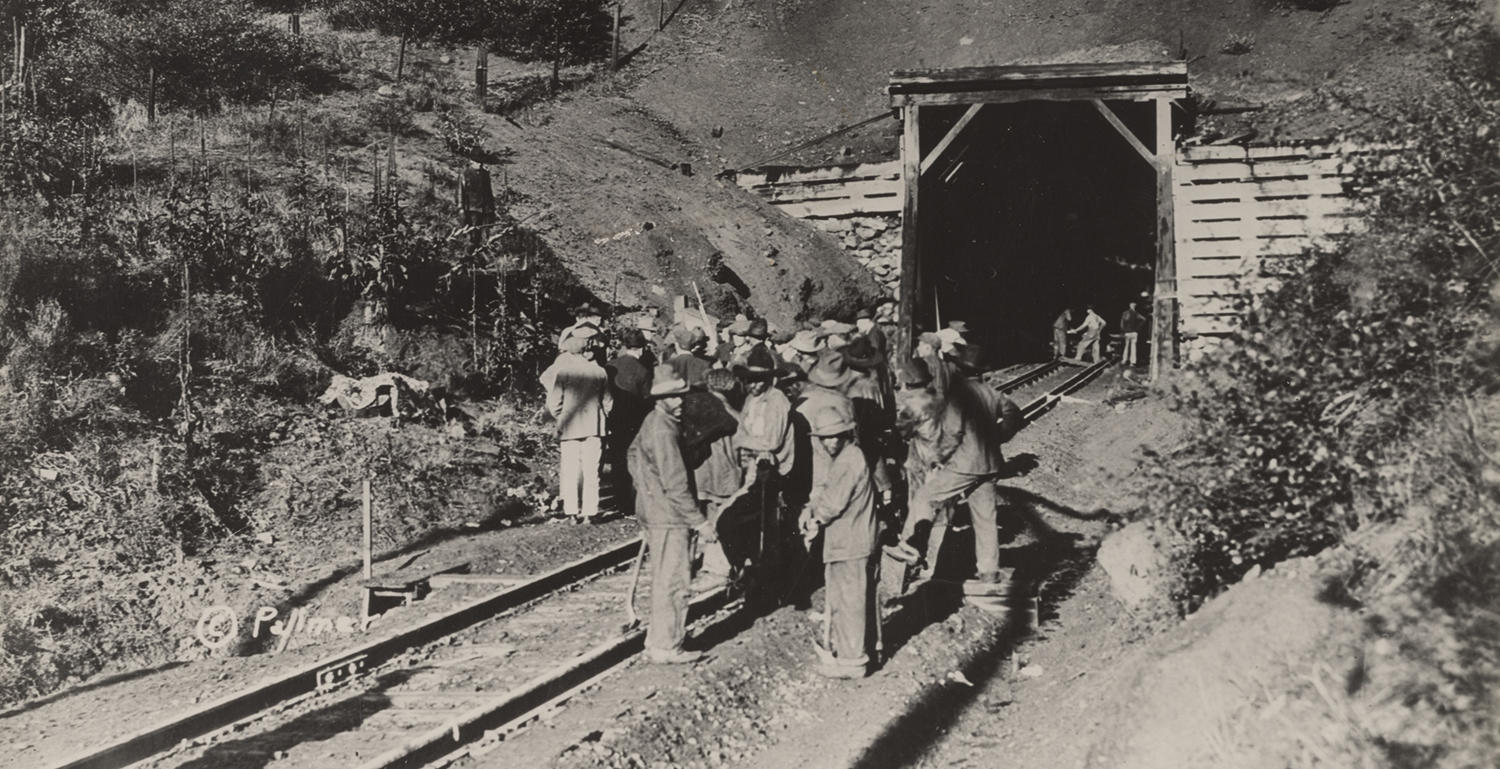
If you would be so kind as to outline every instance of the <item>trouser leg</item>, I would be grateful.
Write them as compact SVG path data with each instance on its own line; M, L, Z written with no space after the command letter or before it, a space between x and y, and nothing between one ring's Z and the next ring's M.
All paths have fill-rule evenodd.
M1125 345L1122 356L1122 360L1133 366L1137 363L1137 354L1138 332L1128 332L1124 334Z
M976 570L981 575L999 570L999 556L997 514L997 493L993 478L984 478L977 483L967 499L974 527Z
M651 527L646 530L652 562L651 613L646 642L648 648L670 651L681 650L685 641L688 610L691 597L690 548L691 530L685 529Z
M600 469L602 454L602 440L597 436L576 441L580 444L579 451L579 470L581 477L582 500L580 512L582 516L590 518L598 515L600 496Z
M852 559L825 564L826 601L825 606L831 626L832 651L840 664L861 665L868 663L868 645L871 628L869 622L871 616L873 558Z
M928 474L922 486L911 498L911 508L903 532L903 540L908 539L915 530L915 524L920 521L933 522L937 507L943 503L961 496L973 485L973 476L968 476L945 469L938 469Z
M560 442L559 476L560 488L559 493L561 497L565 514L575 519L580 513L580 496L582 480L581 464L582 454L582 440L565 440Z

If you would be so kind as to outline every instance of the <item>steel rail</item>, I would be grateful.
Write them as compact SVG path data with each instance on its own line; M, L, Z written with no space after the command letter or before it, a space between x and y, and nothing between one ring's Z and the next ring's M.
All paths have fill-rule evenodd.
M998 391L1002 393L1010 392L1047 377L1062 366L1061 361L1053 360L1000 384L992 386Z
M490 734L521 725L548 704L562 700L612 672L643 652L646 629L640 628L627 632L618 638L607 641L490 701L469 710L360 765L356 769L416 769L436 763L440 765L458 757L454 754ZM694 598L691 610L693 615L700 618L730 607L727 591L721 588Z
M417 627L293 671L261 685L202 706L162 724L132 734L53 765L49 769L119 769L268 710L290 700L317 691L322 673L356 666L375 667L412 648L424 645L621 565L634 558L643 541L638 538L561 567L522 584L447 612Z
M1030 423L1056 405L1062 397L1077 391L1097 377L1115 361L1109 358L1104 358L1075 374L1057 387L1023 406L1021 410L1024 423Z

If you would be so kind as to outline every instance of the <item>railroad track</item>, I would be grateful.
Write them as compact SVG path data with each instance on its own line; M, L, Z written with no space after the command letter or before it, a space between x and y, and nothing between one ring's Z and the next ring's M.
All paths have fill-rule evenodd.
M640 540L632 540L448 612L413 629L302 668L54 765L50 769L117 769L137 763L157 769L227 769L262 766L274 758L278 769L342 766L363 769L405 769L444 763L479 745L490 744L631 661L644 647L644 629L621 628L631 575L625 569L639 551ZM1030 423L1107 369L1109 360L1082 369L1022 408L1024 420ZM739 607L721 590L698 597L694 603L695 633L727 617ZM1004 393L1053 377L1061 365L1052 361L996 386ZM644 579L638 602L649 602L649 579Z
M644 630L621 628L631 576L625 569L639 550L641 540L633 540L444 614L413 629L295 671L55 765L53 769L113 769L142 762L155 768L261 767L274 757L279 768L344 766L366 769L424 766L486 737L499 736L628 662L644 648ZM699 631L736 609L721 590L698 597L693 604ZM649 577L643 576L638 602L649 602Z

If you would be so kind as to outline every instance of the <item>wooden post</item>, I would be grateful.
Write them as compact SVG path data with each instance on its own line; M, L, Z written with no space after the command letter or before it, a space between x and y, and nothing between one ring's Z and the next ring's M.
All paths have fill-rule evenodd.
M363 556L364 578L369 579L373 578L372 561L372 511L371 488L370 480L368 476L363 479L362 485L363 505Z
M1175 145L1172 130L1172 100L1159 97L1156 101L1156 157L1158 234L1155 290L1151 340L1150 377L1154 382L1166 367L1175 367L1178 361L1177 348L1177 295L1173 169L1175 162Z
M899 354L902 361L911 357L917 332L916 315L921 289L921 273L919 257L918 198L921 174L921 155L919 108L914 104L903 108L904 127L902 141L902 172L904 184L904 201L902 219L902 247L900 297L900 326L906 331L901 336Z
M400 84L404 70L404 63L408 39L407 33L404 30L401 35L398 50L398 57L396 65L395 78L395 83Z
M486 47L482 45L476 48L475 79L475 88L474 95L475 101L481 111L485 109L487 93L487 60L488 52Z
M154 124L156 117L157 74L157 72L154 66L148 70L147 118L148 124Z
M612 33L611 56L612 70L618 70L619 66L620 38L621 12L621 2L616 2L613 7L613 22Z
M289 20L289 27L292 35L301 35L300 18L300 14L296 13L291 13Z
M658 17L658 33L664 29L665 19L665 0L659 0Z

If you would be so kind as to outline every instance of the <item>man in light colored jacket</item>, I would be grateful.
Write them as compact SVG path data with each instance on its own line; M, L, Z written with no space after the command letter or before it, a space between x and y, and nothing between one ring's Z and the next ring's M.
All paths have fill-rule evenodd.
M588 323L569 328L560 340L560 353L554 362L539 378L547 393L546 408L557 421L557 434L560 444L559 477L564 511L574 522L590 522L599 515L602 439L607 433L606 418L614 402L606 369L588 358L586 354L599 329Z

